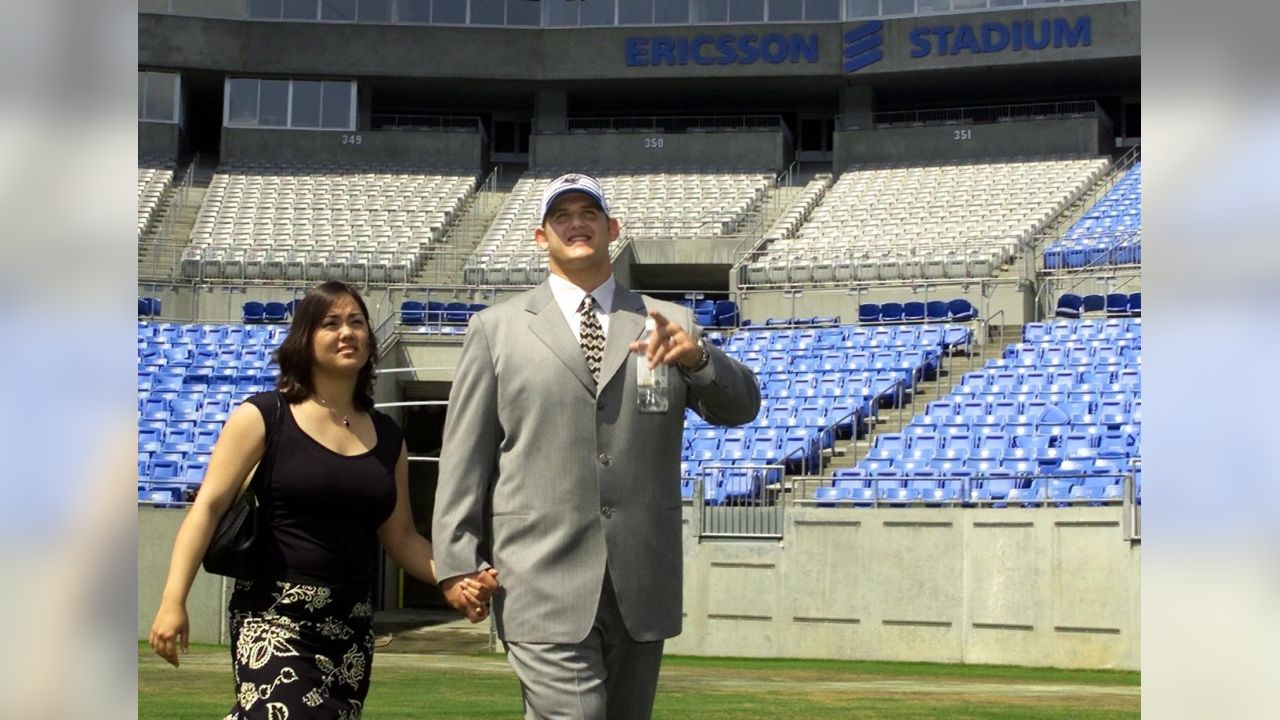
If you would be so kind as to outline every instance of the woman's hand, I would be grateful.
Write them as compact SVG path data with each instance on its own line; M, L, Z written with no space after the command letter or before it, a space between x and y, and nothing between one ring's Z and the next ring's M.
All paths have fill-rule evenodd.
M499 587L496 568L489 568L482 571L448 578L441 582L440 586L448 602L474 624L488 617L490 599Z
M178 650L180 646L183 655L188 651L189 637L189 619L184 603L162 601L161 605L153 624L149 639L150 645L157 654L175 667L179 667Z

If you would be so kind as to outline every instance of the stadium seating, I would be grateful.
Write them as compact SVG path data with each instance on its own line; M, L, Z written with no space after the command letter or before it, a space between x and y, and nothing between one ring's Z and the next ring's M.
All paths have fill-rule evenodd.
M165 194L172 185L174 174L173 168L163 161L144 158L139 160L137 183L137 234L140 239L153 221L162 203Z
M1138 468L1141 458L1141 319L1126 318L1087 318L1026 324L1022 342L1007 346L1002 358L989 361L981 371L965 373L947 396L931 403L900 432L879 434L856 468L863 477L874 477L878 501L896 505L936 502L975 502L1003 507L1034 506L1045 503L1063 506L1098 504L1118 500L1123 479ZM821 505L841 504L845 499L825 488L812 496ZM845 476L832 477L832 487Z
M140 296L138 299L138 316L141 318L146 318L159 316L162 311L162 302L160 298L154 297L144 297Z
M1059 297L1055 310L1055 316L1059 318L1074 319L1093 316L1122 317L1141 317L1141 292L1126 293L1120 292L1112 292L1105 295L1095 294L1080 296L1073 293L1064 293Z
M429 245L438 241L475 187L475 176L460 170L430 170L391 165L241 165L222 166L214 177L193 228L190 246L183 255L181 270L184 277L213 279L340 280L374 283L405 282L416 273Z
M957 299L951 301L931 300L926 303L917 301L879 303L860 303L858 311L859 324L893 324L927 322L931 323L966 322L976 318L976 311L966 299ZM888 306L888 317L884 314Z
M600 181L609 200L612 214L621 221L624 235L632 238L650 236L666 238L734 235L747 213L759 202L773 182L773 174L765 171L755 172L684 171L656 172L599 170L592 172ZM530 285L539 283L546 275L545 255L532 246L532 232L541 222L538 212L542 188L547 180L558 175L559 171L545 169L527 173L519 179L467 263L464 273L469 284Z
M1083 299L1078 295L1071 293L1064 293L1059 297L1055 311L1056 316L1062 318L1074 319L1080 317L1083 307Z
M1076 222L1061 237L1046 248L1043 260L1045 270L1079 269L1087 267L1137 264L1141 262L1141 162L1137 162Z
M708 503L740 503L758 497L763 485L779 481L784 471L801 472L817 467L818 455L839 437L851 437L862 429L864 420L877 414L882 404L899 402L901 391L936 373L949 344L963 345L971 339L969 328L959 325L862 327L849 325L744 328L724 341L722 348L758 373L763 403L755 422L743 428L717 428L690 413L686 421L683 450L686 493L693 493L694 479L701 477Z
M940 166L897 166L868 168L846 172L820 199L795 234L775 233L761 253L746 266L746 284L803 285L856 281L890 281L923 278L988 278L1015 255L1019 245L1100 175L1106 164L1105 158L1082 158L970 163ZM831 268L830 276L816 277L815 267Z
M471 316L488 306L481 303L470 303L457 300L443 301L436 300L422 301L408 299L401 302L399 321L401 325L412 327L415 333L456 335L463 334Z
M229 412L249 395L274 387L277 369L270 357L287 333L287 326L273 325L182 324L139 320L137 327L138 369L138 465L140 502L182 502L186 497L182 492L196 487L202 481L212 447Z

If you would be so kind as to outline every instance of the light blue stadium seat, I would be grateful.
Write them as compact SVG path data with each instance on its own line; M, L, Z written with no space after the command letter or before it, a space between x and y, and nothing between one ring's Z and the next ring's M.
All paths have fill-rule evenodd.
M819 506L828 507L833 507L838 501L847 501L852 500L853 496L852 489L848 487L836 486L820 486L815 489L814 494L814 498Z

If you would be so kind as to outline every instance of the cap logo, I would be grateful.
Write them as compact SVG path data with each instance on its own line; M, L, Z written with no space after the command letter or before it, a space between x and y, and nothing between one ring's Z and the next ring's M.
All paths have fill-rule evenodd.
M551 206L558 197L568 192L575 191L584 193L591 197L607 215L610 209L599 181L592 177L577 173L569 173L556 178L549 182L543 192L541 202L541 217L545 218Z

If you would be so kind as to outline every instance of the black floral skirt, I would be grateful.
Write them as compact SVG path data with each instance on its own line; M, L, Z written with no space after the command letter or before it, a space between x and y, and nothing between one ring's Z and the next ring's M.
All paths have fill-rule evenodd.
M361 717L364 701L368 691L373 654L372 610L369 591L293 583L238 580L229 603L232 658L237 702L224 720L355 720Z

